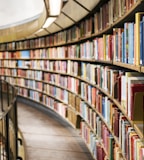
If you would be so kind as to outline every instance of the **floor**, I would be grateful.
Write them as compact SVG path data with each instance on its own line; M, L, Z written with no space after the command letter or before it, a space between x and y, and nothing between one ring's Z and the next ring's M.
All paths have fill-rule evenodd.
M93 159L83 140L80 136L79 132L77 131L73 128L63 119L52 111L50 110L46 112L36 109L33 105L33 107L22 102L18 102L18 121L19 127L23 135L25 141L26 151L26 160L93 160Z

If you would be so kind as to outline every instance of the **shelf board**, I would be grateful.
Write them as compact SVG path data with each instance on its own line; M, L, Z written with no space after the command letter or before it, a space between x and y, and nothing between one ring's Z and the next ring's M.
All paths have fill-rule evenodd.
M144 66L141 67L141 72L144 73Z
M134 128L137 133L142 140L144 141L144 122L139 123L141 122L134 122Z
M113 62L114 65L122 67L129 69L130 69L140 72L140 66L133 65L120 62Z

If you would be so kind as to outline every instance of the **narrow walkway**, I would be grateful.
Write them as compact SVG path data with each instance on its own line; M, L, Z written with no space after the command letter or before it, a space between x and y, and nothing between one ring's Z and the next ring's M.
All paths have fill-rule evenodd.
M86 146L84 142L78 133L64 120L59 116L54 114L55 113L49 110L46 114L46 112L39 110L31 106L29 106L20 102L18 102L18 121L19 127L22 133L25 140L27 159L25 160L92 160L92 159L91 155Z

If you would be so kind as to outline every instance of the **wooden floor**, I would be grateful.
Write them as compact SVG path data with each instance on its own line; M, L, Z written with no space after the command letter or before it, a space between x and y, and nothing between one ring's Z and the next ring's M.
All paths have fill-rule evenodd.
M70 126L67 122L50 110L46 112L37 109L33 106L27 105L21 102L18 102L18 124L24 138L26 147L26 156L27 156L26 160L93 160L90 153L87 148L84 142L77 131Z

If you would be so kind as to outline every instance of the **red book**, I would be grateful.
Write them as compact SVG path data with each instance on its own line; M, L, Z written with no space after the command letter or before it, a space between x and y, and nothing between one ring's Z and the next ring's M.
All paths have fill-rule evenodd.
M135 154L134 150L135 152L135 146L136 148L135 143L136 139L140 138L137 136L139 135L133 135L131 138L131 149L132 153L131 156L131 160L135 160L134 155L135 157L134 152Z
M120 113L116 107L115 106L114 113L114 125L113 123L114 127L114 133L116 137L119 137L119 119Z
M113 55L112 54L112 36L114 35L108 35L108 47L107 45L108 49L108 59L109 61L112 60Z
M135 116L133 115L138 116L136 115L135 114L134 111L136 106L133 104L135 104L134 100L136 100L135 97L136 93L140 92L144 92L144 84L132 84L131 87L131 93L130 91L131 95L131 98L129 112L127 112L131 114L130 115L131 120L133 120L137 117L133 117ZM137 96L137 99L138 97L140 101L138 102L143 105L143 100L139 98L141 97ZM137 107L137 111L138 110L140 109L141 111L142 107L138 106L140 107Z
M100 145L97 145L97 158L95 159L100 160L104 160L105 156L105 153L103 149Z
M95 109L96 103L96 88L94 87L92 87L92 107L93 105Z
M143 160L144 158L144 147L142 148L140 148L140 160Z

